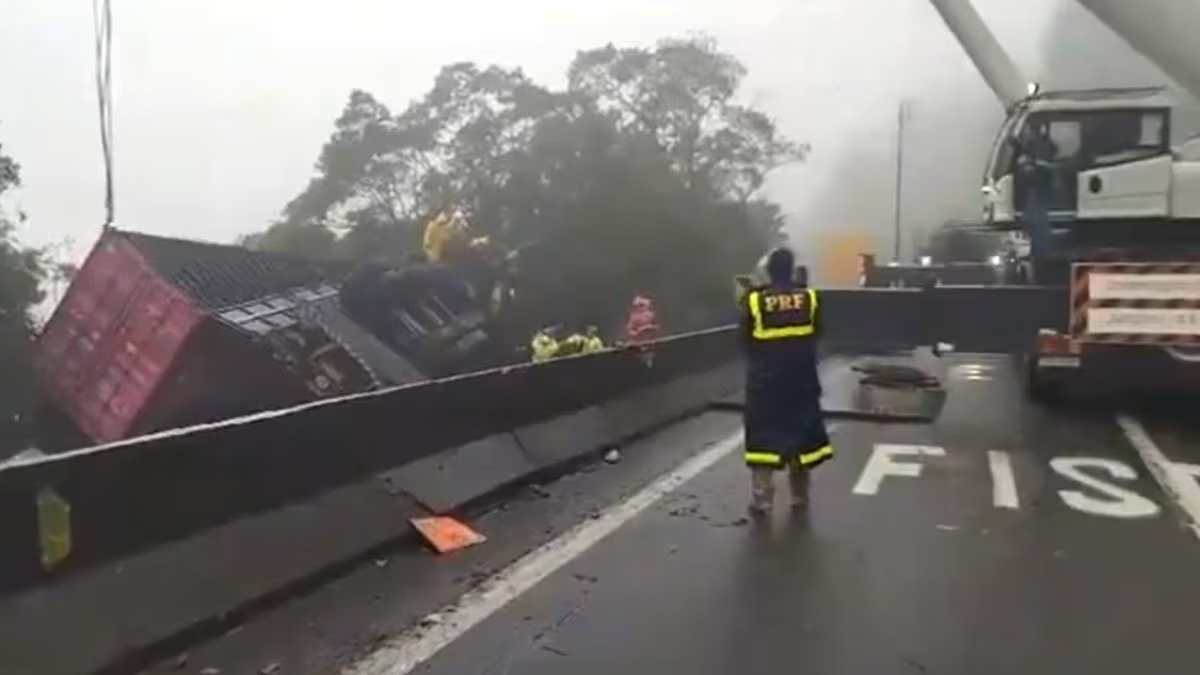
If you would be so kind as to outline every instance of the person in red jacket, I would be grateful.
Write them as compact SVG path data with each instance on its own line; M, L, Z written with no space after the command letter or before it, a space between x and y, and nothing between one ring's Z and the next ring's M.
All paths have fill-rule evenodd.
M637 295L632 303L626 326L626 341L630 343L640 343L658 338L659 328L651 301L647 296Z

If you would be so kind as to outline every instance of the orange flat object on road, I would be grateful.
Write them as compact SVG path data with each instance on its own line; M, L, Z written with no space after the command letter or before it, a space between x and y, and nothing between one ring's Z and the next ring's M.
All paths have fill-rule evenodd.
M448 516L433 516L420 518L413 518L409 521L420 533L439 553L443 554L478 544L486 541L486 537L470 528L457 520Z

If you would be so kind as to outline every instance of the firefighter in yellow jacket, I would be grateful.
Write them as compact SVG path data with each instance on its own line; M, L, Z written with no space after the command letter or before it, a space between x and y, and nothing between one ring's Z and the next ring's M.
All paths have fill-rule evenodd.
M602 339L599 337L598 330L595 326L590 326L586 329L585 338L585 345L583 351L586 353L594 353L602 351L606 348Z
M558 341L551 335L551 331L546 328L537 332L533 337L530 344L531 357L533 362L538 363L548 361L556 357L558 353L560 345Z
M444 210L439 213L425 225L423 240L423 249L429 262L437 263L442 261L447 243L451 235L449 214Z
M455 250L486 245L490 242L486 236L472 239L470 226L460 210L443 209L425 227L423 238L423 248L428 260L434 263L444 262L455 254Z
M817 292L796 279L794 256L786 247L771 251L766 260L767 283L750 288L740 304L740 335L747 362L744 423L745 441L745 461L751 472L753 513L762 514L770 511L774 497L774 473L783 470L788 474L794 506L806 505L810 470L834 455L820 409L821 389L817 369L817 339L820 328Z

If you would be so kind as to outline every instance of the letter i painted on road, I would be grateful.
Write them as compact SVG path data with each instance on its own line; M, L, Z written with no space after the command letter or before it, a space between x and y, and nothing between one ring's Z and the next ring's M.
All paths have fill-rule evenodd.
M996 508L1019 509L1019 501L1015 478L1010 455L1006 452L993 450L988 452L989 468L993 485L993 503Z
M924 456L942 456L946 454L944 448L936 446L893 444L876 444L853 490L854 494L867 495L876 495L885 476L895 476L918 477L922 469L922 464L913 461L901 462L899 458L914 458Z

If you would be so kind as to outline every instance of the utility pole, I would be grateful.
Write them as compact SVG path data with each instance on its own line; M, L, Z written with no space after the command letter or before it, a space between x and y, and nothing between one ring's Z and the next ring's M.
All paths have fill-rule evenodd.
M905 129L907 113L907 101L901 99L897 114L896 143L896 158L895 181L893 237L893 260L899 262L901 249L901 239L903 199L903 181Z

